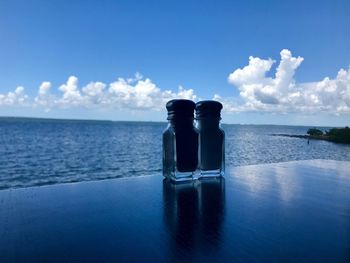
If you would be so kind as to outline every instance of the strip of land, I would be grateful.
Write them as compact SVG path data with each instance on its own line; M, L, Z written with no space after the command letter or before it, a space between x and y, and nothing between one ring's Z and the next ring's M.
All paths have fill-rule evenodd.
M324 140L332 142L350 144L350 128L346 127L344 128L334 128L328 131L325 131L325 133L320 130L313 128L314 129L309 129L306 135L286 134L270 134L273 136L279 136L297 138L317 140Z

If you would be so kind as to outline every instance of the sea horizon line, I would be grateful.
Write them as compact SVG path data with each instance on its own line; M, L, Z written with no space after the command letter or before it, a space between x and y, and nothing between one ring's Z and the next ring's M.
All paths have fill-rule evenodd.
M80 122L100 122L123 123L143 123L162 124L166 124L167 122L168 121L163 121L141 120L119 120L99 119L95 119L73 118L63 118L41 117L18 116L17 116L0 116L0 121L7 120L17 120L40 121L57 121ZM310 127L333 128L338 128L343 126L330 126L316 125L312 125L284 124L271 124L267 123L265 124L243 123L224 123L224 122L221 124L225 125L248 126L278 126L301 127Z

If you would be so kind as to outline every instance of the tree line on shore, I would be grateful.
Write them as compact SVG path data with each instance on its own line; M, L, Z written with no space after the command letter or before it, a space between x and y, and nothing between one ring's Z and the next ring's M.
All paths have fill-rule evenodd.
M343 143L350 143L350 129L347 125L345 128L333 128L329 130L324 132L321 130L316 128L312 128L307 131L307 135L308 134L310 138L321 139L322 139L334 142Z

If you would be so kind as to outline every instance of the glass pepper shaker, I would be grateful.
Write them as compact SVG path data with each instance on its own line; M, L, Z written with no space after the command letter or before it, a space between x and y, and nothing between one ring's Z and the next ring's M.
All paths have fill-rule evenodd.
M196 104L196 126L199 132L199 162L200 178L223 176L225 171L225 150L224 146L225 142L225 136L224 132L220 127L221 114L220 113L223 107L220 102L208 100L209 101L201 101Z
M193 123L194 121L194 114L195 104L192 100L176 99L168 102L166 105L168 112L168 125L166 129L163 133L163 175L168 178L174 181L182 181L195 179L198 173L198 132Z

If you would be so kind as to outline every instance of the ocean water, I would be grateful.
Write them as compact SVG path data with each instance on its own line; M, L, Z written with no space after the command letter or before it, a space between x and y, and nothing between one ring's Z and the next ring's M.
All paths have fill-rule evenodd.
M136 176L160 175L162 171L162 133L167 123L137 122L81 121L10 118L0 118L0 189L83 181ZM350 145L339 144L323 141L311 141L309 145L305 139L275 136L270 135L279 133L288 134L305 134L309 127L264 125L222 125L226 135L226 167L299 160L314 159L326 159L350 161Z

